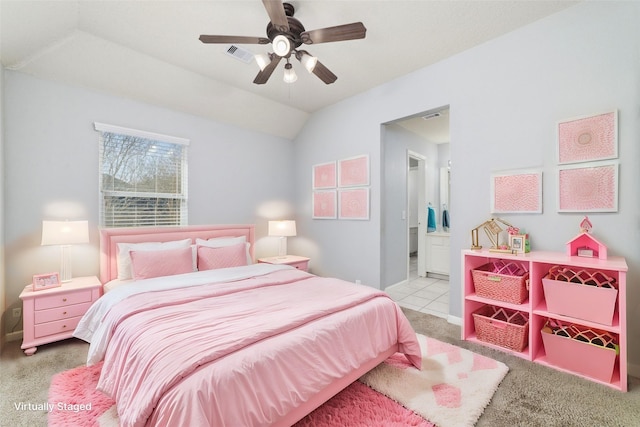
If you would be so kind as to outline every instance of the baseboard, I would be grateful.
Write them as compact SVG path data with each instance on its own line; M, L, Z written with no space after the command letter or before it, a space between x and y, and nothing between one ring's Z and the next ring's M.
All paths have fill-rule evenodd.
M454 324L458 326L461 326L462 324L462 318L460 317L449 315L448 315L447 319L448 323Z
M15 332L11 332L6 334L5 338L6 342L17 341L21 340L23 337L23 331L17 331Z
M628 371L628 375L632 376L636 378L640 378L640 365L628 363L627 366Z
M403 280L401 281L396 283L388 286L384 288L384 292L385 291L389 290L395 287L399 287L400 286L405 285L409 282L407 280Z

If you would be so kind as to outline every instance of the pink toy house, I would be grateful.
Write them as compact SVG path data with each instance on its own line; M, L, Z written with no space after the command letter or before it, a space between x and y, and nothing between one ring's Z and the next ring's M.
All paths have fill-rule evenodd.
M596 257L603 260L607 260L607 247L585 231L566 243L566 255L571 256Z

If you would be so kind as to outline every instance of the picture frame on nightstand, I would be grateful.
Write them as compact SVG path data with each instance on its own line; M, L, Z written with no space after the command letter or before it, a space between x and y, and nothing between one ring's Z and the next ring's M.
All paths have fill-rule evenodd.
M41 274L33 276L32 286L32 290L36 291L53 288L61 286L60 277L58 272L52 272L54 273Z

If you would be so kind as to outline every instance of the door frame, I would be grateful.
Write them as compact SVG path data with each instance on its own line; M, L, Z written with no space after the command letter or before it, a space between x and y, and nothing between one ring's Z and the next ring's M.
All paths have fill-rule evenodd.
M417 264L417 272L419 276L424 274L426 270L426 244L424 236L426 236L427 219L422 208L426 207L426 158L423 154L407 149L406 162L407 172L406 187L405 185L407 197L406 200L407 204L406 209L408 213L406 224L406 240L407 244L406 249L407 258L406 273L406 279L408 284L410 277L410 234L411 222L409 217L410 213L410 206L409 183L410 159L412 158L418 161L418 187L417 191L418 195L418 241Z

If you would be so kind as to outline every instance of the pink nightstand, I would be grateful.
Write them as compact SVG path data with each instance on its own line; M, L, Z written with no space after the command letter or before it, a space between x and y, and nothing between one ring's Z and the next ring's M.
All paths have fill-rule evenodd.
M262 258L258 259L258 263L281 264L289 265L301 270L308 272L308 265L310 258L292 255L286 255L284 256L278 256L274 257Z
M59 287L36 291L32 291L32 286L28 285L19 296L23 303L23 343L21 347L27 356L35 353L39 345L53 342L72 337L73 332L79 321L89 308L102 294L102 285L96 276L75 278Z

